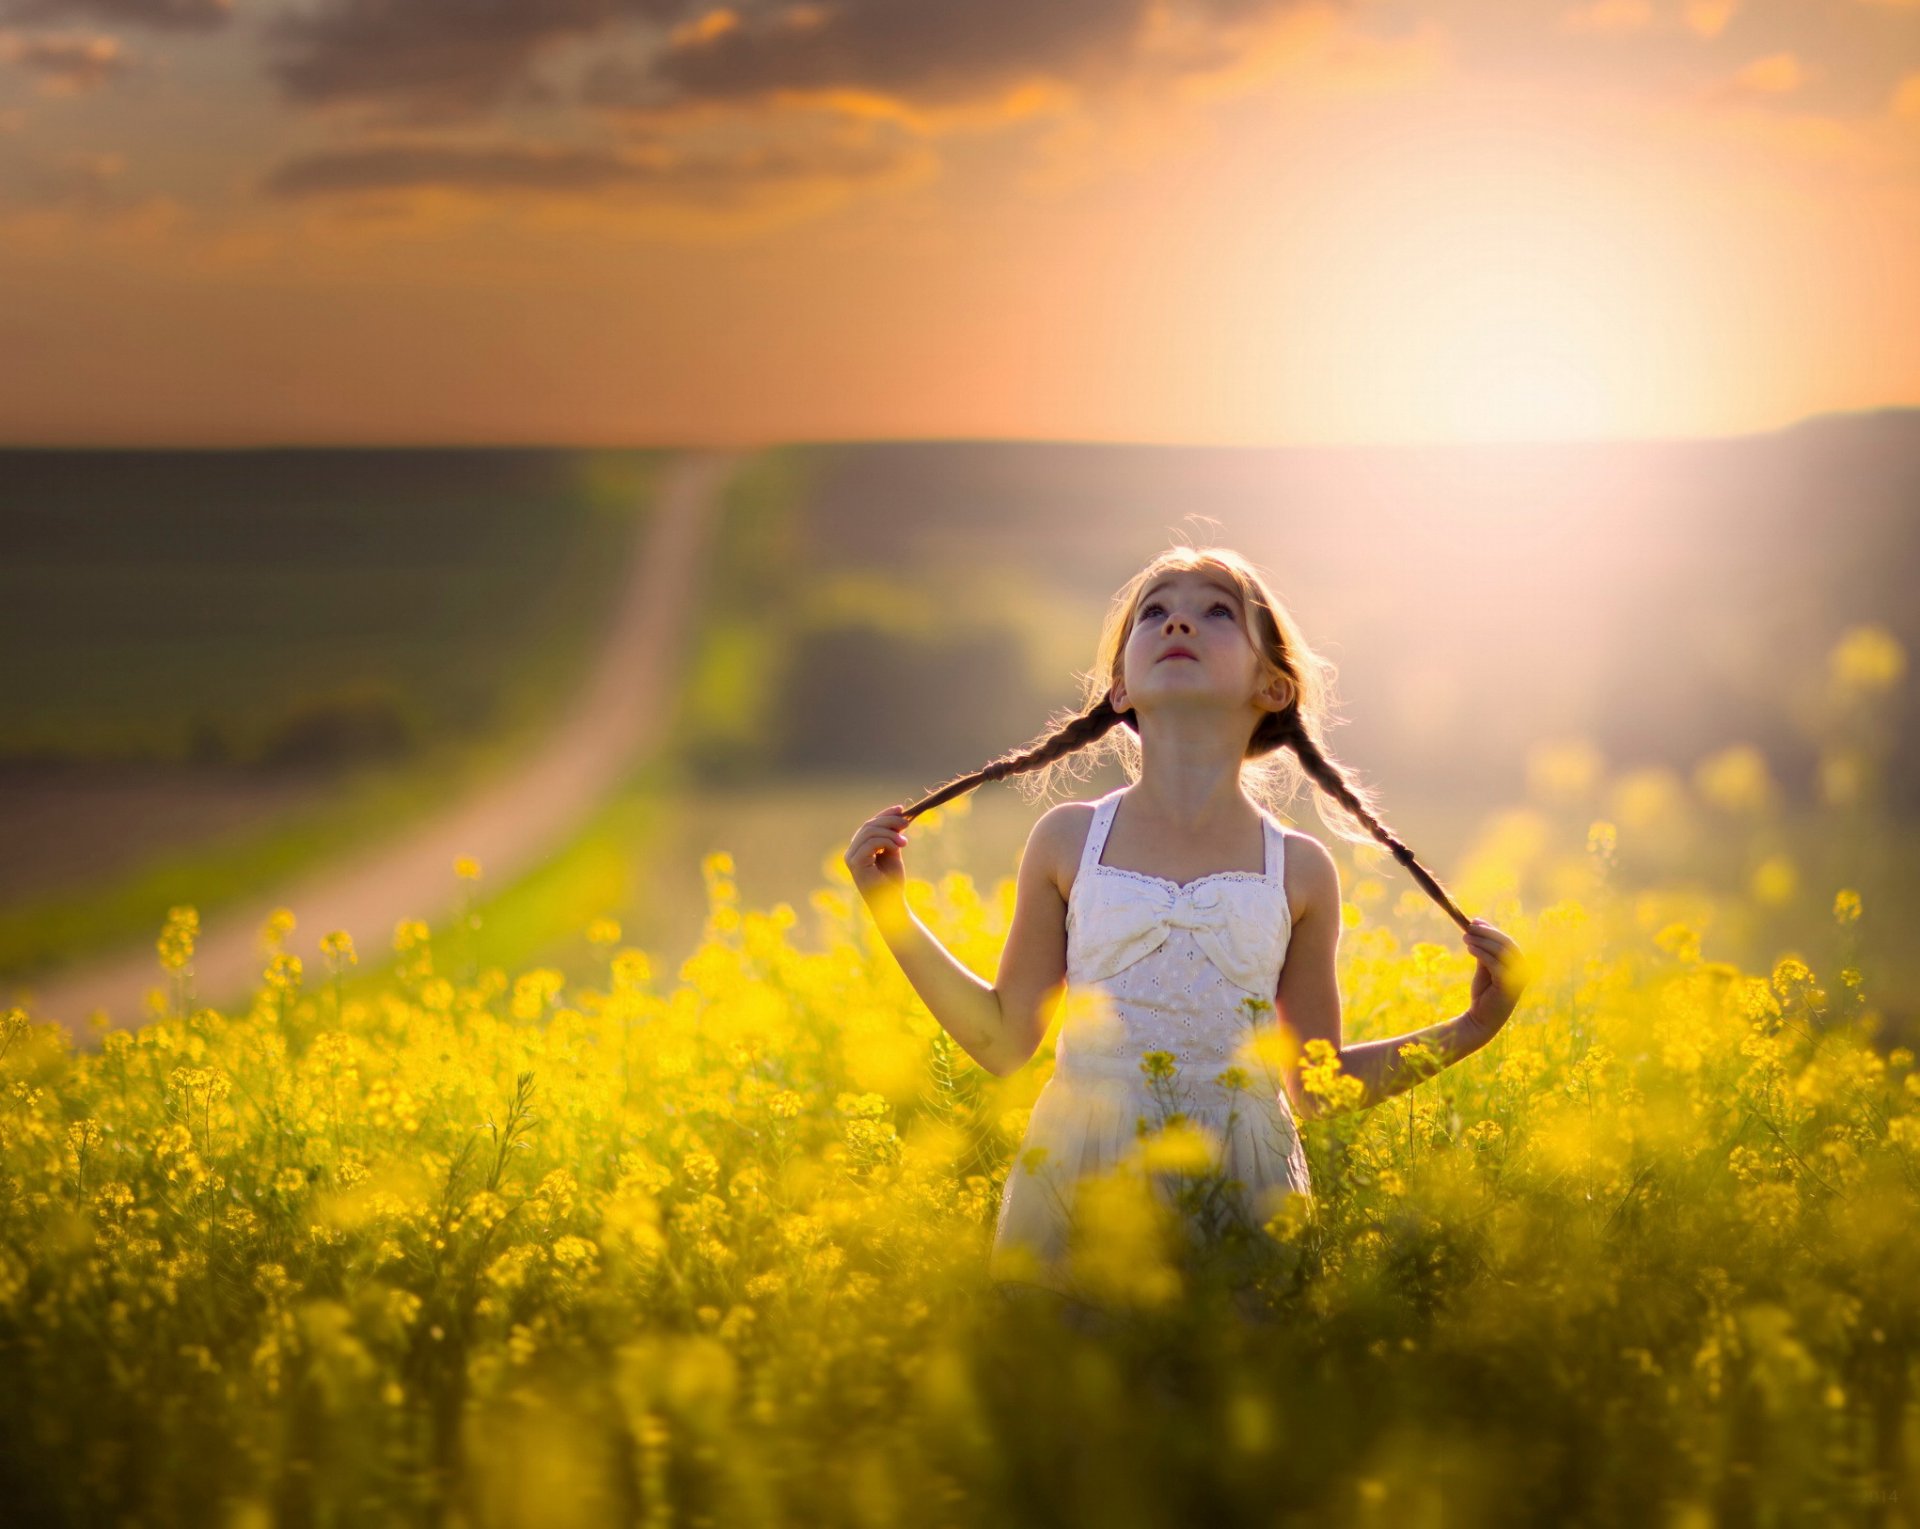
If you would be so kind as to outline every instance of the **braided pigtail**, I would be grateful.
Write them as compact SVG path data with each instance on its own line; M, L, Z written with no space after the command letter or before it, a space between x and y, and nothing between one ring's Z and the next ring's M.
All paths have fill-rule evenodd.
M957 778L903 809L903 815L910 820L978 785L1040 769L1099 740L1132 713L1116 712L1104 694L1089 711L1076 715L1035 744L996 760L979 770Z
M1459 909L1441 883L1416 859L1411 850L1386 827L1327 754L1302 718L1297 704L1273 714L1270 724L1293 751L1309 778L1376 838L1463 930L1470 928L1471 920Z

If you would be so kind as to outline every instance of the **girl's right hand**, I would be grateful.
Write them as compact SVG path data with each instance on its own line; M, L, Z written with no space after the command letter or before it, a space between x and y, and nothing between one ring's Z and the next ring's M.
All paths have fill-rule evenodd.
M910 820L901 811L905 804L897 803L866 821L856 832L844 858L856 887L864 898L886 886L903 887L905 875L901 846L906 842L905 827Z

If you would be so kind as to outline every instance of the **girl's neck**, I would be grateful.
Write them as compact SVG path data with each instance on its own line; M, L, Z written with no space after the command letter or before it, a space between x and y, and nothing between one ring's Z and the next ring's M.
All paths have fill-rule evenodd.
M1204 837L1249 815L1254 810L1241 786L1238 762L1227 762L1218 757L1190 759L1180 764L1149 752L1144 755L1141 778L1127 789L1137 821L1144 819L1171 832Z

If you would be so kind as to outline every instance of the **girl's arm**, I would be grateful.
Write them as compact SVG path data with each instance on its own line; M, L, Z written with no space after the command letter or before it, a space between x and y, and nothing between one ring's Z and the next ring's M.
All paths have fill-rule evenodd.
M995 1076L1009 1075L1031 1058L1045 1035L1064 989L1066 960L1065 905L1054 873L1067 811L1077 804L1059 804L1035 823L1019 864L1014 915L1002 953L997 980L991 986L952 955L907 906L902 851L907 821L896 806L863 824L845 858L856 885L892 954L929 1011L975 1061Z
M1289 868L1298 867L1304 906L1294 923L1276 994L1277 1019L1302 1051L1284 1071L1284 1082L1297 1119L1370 1108L1484 1047L1505 1023L1523 989L1511 940L1479 919L1463 940L1480 961L1467 1011L1408 1034L1357 1043L1344 1043L1335 958L1341 930L1341 893L1337 866L1323 844L1305 835L1289 841ZM1346 1108L1327 1108L1319 1096L1306 1094L1299 1075L1306 1042L1317 1037L1333 1043L1343 1075L1357 1079L1364 1088L1359 1100ZM1438 1057L1437 1068L1417 1067L1399 1055L1400 1048L1417 1040Z

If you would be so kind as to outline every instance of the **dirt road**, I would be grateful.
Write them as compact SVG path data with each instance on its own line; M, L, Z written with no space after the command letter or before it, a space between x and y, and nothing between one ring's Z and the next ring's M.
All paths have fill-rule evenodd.
M195 998L217 1009L237 1008L258 985L265 960L258 943L260 929L275 908L290 908L298 923L285 945L313 974L325 971L318 940L329 931L345 929L363 954L386 953L399 920L417 917L437 926L453 912L462 889L451 868L459 855L477 859L491 888L503 887L563 845L640 754L661 742L711 547L719 492L741 457L701 453L680 457L665 468L659 505L641 519L623 592L589 677L550 739L524 767L353 862L326 866L203 922L193 964ZM57 1020L84 1042L88 1016L101 1009L115 1026L137 1025L147 1017L145 994L167 982L151 938L138 945L50 979L37 993L27 988L9 997L39 1021ZM155 938L165 916L156 909Z

